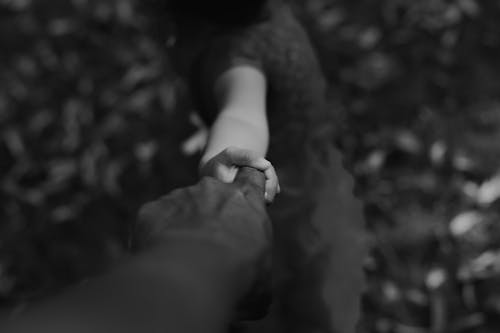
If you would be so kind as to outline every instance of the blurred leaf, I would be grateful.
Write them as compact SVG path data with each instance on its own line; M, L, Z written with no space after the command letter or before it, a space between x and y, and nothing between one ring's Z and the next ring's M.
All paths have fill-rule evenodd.
M0 5L6 6L18 11L25 10L31 5L32 1L30 0L1 0L0 3Z
M38 112L34 113L31 119L30 119L28 127L30 131L34 132L35 135L40 135L41 132L54 122L54 117L53 113L48 110L41 110Z
M373 53L361 59L355 68L344 69L342 73L344 79L347 81L351 81L360 87L367 90L373 90L379 88L390 80L398 72L397 65L394 60L386 54L380 53Z
M345 17L344 13L339 9L337 8L333 8L329 9L324 9L318 12L318 19L319 25L323 30L328 31L335 28L336 27L344 21Z
M71 159L67 159L65 160L57 160L51 161L49 168L49 180L54 183L60 183L65 182L76 175L78 170L77 165L75 161Z
M452 160L453 165L457 170L462 171L468 171L472 170L476 167L477 163L471 155L466 152L462 150L457 150L454 154Z
M447 280L448 279L446 271L442 268L435 268L430 271L427 276L425 281L427 288L432 289L430 290L435 290L443 286L443 285Z
M359 38L359 44L361 48L366 49L370 49L374 48L381 38L382 37L382 33L381 32L378 28L374 27L369 27L360 33Z
M418 154L422 150L422 146L420 140L416 136L416 135L409 131L402 130L402 131L397 132L394 138L396 146L405 152L412 154Z
M157 67L153 66L137 66L130 68L126 74L123 79L123 83L125 86L130 88L135 86L138 84L151 79L158 75L159 71Z
M58 18L60 19L55 19L50 22L48 28L49 33L54 36L61 36L69 34L75 29L74 22L69 19L63 18Z
M158 150L158 146L157 143L150 141L152 142L139 143L141 144L136 145L135 150L134 148L135 155L138 160L143 163L146 163L150 161L154 157Z
M460 8L462 12L469 16L473 17L477 16L480 12L480 7L477 1L475 0L458 0L457 3Z
M77 218L77 217L80 212L75 210L73 207L69 206L59 206L54 209L51 214L51 219L57 223L61 223Z
M461 267L458 273L458 277L462 280L485 279L493 276L500 277L500 251L487 251L467 262Z
M147 111L151 104L155 96L154 92L149 89L142 89L133 93L128 99L126 103L126 108L131 111L139 113Z
M370 153L363 162L358 165L358 172L361 173L368 173L366 174L376 173L383 168L386 161L387 153L382 150L377 150Z
M429 151L429 156L431 160L434 165L439 166L443 164L445 160L445 157L447 150L446 144L442 141L437 141L432 144L432 145Z
M454 218L450 223L450 230L452 234L457 237L460 237L466 234L479 224L483 222L485 218L484 215L477 211L467 211L469 212L464 212L454 217Z
M134 19L134 14L133 2L129 0L118 0L120 1L116 1L116 12L118 20L123 24L131 24L135 22Z
M187 156L191 156L202 152L206 146L207 141L209 132L205 129L200 129L182 143L181 147L181 151Z
M19 131L13 128L12 128L5 130L3 134L3 138L5 142L7 147L11 153L13 155L19 157L24 155L25 153L25 146L23 140Z
M500 172L498 174L484 182L480 186L477 191L477 203L483 206L487 206L491 204L495 201L500 198Z

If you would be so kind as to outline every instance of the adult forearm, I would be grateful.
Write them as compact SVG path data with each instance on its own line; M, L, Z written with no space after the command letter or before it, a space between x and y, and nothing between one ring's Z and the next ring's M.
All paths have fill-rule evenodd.
M174 332L178 333L221 332L232 316L232 309L250 281L245 270L240 270L239 263L224 246L204 239L174 236L170 239L168 245L156 247L139 255L130 258L109 272L55 298L45 303L34 305L27 311L18 315L0 327L1 333L60 333L64 332L79 333L111 333Z

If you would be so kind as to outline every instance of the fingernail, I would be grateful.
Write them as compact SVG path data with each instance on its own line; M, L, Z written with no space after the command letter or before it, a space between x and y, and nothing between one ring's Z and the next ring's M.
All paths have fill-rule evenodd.
M269 197L268 192L265 192L264 195L266 201L269 201Z

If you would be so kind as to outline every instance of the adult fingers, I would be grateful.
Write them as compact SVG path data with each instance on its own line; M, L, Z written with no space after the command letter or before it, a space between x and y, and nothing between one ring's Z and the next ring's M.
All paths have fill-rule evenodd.
M239 169L234 182L237 185L246 193L257 197L262 199L265 192L265 186L266 178L265 174L261 171L254 168L248 167L241 167Z

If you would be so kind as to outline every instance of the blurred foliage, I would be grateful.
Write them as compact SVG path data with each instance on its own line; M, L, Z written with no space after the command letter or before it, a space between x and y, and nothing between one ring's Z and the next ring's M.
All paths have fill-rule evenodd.
M338 142L359 182L359 194L364 198L373 251L366 264L369 281L365 302L364 332L493 332L500 312L500 102L499 98L500 80L500 4L495 1L459 0L311 0L294 2L294 6L310 31L329 79L331 103L344 123ZM127 245L128 228L139 205L176 187L193 183L196 178L196 157L184 157L180 145L196 129L188 120L190 106L183 93L184 88L169 66L164 43L168 22L154 0L0 0L0 273L0 304L7 306L47 294L63 286L82 279L122 254Z
M192 130L184 113L175 110L189 107L177 101L178 80L171 72L163 44L156 37L144 11L138 11L132 1L17 1L0 1L0 39L2 46L0 66L0 193L2 204L0 210L1 227L0 252L0 298L16 301L45 294L60 286L79 279L98 269L120 254L127 243L128 229L140 204L174 188L192 183L195 178L196 162L183 157L178 146L180 139ZM181 166L173 161L185 161Z

